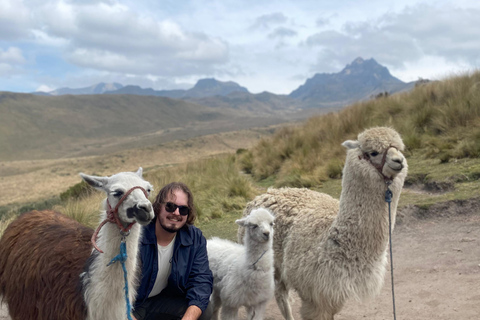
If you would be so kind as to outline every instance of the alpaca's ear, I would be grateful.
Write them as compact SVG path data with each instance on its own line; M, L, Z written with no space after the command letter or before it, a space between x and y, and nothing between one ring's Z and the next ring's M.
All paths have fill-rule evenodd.
M346 140L346 141L342 143L342 147L343 146L348 149L354 149L359 147L360 145L361 144L357 141L350 140Z
M142 178L143 170L143 168L142 167L138 167L140 168L136 171L136 175L137 175L141 178Z
M80 175L86 183L95 188L100 190L104 190L104 186L107 184L108 180L108 178L107 177L103 177L93 176L87 175L83 173L80 173Z
M244 227L245 227L246 223L246 218L242 218L244 219L239 219L234 222L241 226Z

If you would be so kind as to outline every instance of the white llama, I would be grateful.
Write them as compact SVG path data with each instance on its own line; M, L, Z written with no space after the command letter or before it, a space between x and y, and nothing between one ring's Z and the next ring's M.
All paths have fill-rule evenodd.
M261 208L253 211L246 217L235 222L247 230L243 238L245 245L241 245L224 239L214 238L207 241L207 247L210 266L214 276L214 286L211 300L214 312L212 320L218 320L221 306L223 320L237 320L238 310L241 306L247 307L247 320L259 320L263 319L267 303L273 296L274 290L273 267L273 253L272 246L274 217L268 210Z
M380 127L367 130L360 134L357 141L346 141L342 144L348 149L343 173L341 197L339 201L327 195L305 189L290 188L270 189L264 194L257 197L247 205L244 214L248 214L254 208L267 207L276 217L275 235L273 243L276 287L275 296L280 309L286 320L294 320L288 298L289 289L296 289L302 301L301 313L303 320L332 320L349 298L360 299L378 294L382 286L387 263L387 252L389 232L389 214L388 205L385 201L385 193L388 185L393 194L391 205L392 229L395 222L397 205L407 172L407 163L401 152L405 147L397 132L390 128ZM245 231L239 227L239 241Z
M128 257L125 262L128 278L129 301L133 305L135 296L138 244L142 225L148 224L154 217L153 209L148 197L153 186L142 178L142 167L136 172L122 172L109 177L100 177L81 174L82 178L90 185L105 192L107 196L103 203L104 210L101 215L101 222L96 232L57 212L51 211L34 211L22 214L8 226L0 240L0 294L7 303L12 320L36 319L41 320L69 319L74 320L115 320L127 318L127 309L124 273L121 261L107 266L120 252L120 244L124 241ZM93 249L90 240L99 251Z

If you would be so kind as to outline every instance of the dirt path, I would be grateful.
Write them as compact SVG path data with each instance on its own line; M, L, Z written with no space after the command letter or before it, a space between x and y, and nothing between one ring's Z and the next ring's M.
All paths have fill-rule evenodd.
M403 223L397 224L393 237L395 289L397 320L420 320L424 319L447 320L455 319L468 320L480 320L480 210L472 213L454 214L446 217L421 219L408 216L403 219ZM337 315L336 320L358 319L381 320L393 319L390 277L388 272L381 295L369 302L363 303L349 301L339 315ZM279 320L283 319L274 300L272 300L269 305L265 320ZM293 304L294 315L296 319L300 320L299 312L300 302L297 297ZM0 320L8 320L4 310L0 310ZM240 320L246 318L242 309Z

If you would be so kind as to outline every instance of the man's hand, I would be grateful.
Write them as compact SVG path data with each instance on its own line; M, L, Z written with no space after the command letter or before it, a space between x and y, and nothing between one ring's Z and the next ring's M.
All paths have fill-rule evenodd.
M201 316L202 312L200 308L194 305L192 305L188 307L182 319L183 320L199 320L197 319Z

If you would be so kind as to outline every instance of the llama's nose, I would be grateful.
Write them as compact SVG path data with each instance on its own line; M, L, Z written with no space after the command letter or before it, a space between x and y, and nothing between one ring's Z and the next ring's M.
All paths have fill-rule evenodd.
M138 205L138 209L141 210L148 212L150 212L152 210L152 206L149 202L148 204L142 205Z
M153 219L153 215L151 214L152 210L152 208L151 204L147 204L143 205L136 204L132 207L127 209L127 216L132 219L134 219L138 222L143 225L148 223Z
M263 234L264 238L267 239L269 238L270 232L268 231L264 231Z
M403 160L403 158L393 158L392 161L394 162L398 162L396 163L402 164Z
M396 157L397 158L393 158L392 161L399 164L400 166L399 170L400 168L400 170L403 169L404 165L403 164L403 160L404 160L402 156L402 158Z

